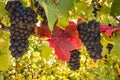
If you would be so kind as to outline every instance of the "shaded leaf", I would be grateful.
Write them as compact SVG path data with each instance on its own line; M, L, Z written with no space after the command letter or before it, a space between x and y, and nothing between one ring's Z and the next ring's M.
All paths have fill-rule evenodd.
M42 25L35 27L36 35L38 35L40 37L51 37L51 32L48 26L47 26L43 24Z
M120 0L114 0L112 4L111 10L111 14L115 16L119 16L120 14Z

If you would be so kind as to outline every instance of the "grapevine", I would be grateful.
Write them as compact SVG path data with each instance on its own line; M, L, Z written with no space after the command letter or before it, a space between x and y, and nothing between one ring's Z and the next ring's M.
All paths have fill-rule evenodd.
M119 52L120 44L120 4L120 0L1 0L0 3L0 80L107 80L120 80L120 50Z

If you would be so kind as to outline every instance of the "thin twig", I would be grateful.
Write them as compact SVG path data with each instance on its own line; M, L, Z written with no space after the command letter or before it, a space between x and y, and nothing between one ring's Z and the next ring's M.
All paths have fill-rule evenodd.
M31 7L33 10L34 4L33 6L33 2L34 1L30 0Z
M116 16L112 16L113 18L120 22L120 21Z

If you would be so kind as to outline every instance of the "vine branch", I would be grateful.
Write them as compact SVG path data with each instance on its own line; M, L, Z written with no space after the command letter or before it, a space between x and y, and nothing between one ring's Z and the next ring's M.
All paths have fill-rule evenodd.
M116 20L120 22L120 21L117 17L112 15L112 17Z

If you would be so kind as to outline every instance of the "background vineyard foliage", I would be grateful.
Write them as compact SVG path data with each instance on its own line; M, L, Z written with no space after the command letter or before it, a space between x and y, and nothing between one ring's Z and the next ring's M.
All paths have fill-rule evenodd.
M84 46L80 49L81 53L80 68L78 71L72 71L68 68L67 63L59 61L54 54L54 49L50 48L48 43L45 38L40 38L33 36L30 37L29 49L23 57L18 59L13 58L10 54L9 47L9 40L10 33L8 32L0 31L0 80L6 79L7 80L81 80L119 80L120 78L120 50L119 52L120 44L120 31L117 32L117 37L114 33L112 37L107 37L104 33L100 33L102 37L101 42L103 46L103 50L102 55L104 58L95 62L89 57ZM43 0L39 0L39 1L43 7L44 7L46 12L48 11L47 15L49 28L52 30L55 22L58 17L58 25L63 29L65 29L65 27L68 23L68 21L74 19L79 19L77 18L81 17L85 20L83 21L89 21L93 19L96 19L98 21L102 23L109 24L113 24L111 25L116 26L118 22L117 21L113 16L119 16L120 14L118 13L117 13L120 7L120 6L116 4L120 2L119 0L104 0L100 3L102 6L101 11L97 11L98 17L94 18L93 13L92 14L93 9L91 5L91 0L58 0L60 1L58 2L63 4L57 7L52 4L53 0L48 0L48 3ZM7 11L5 11L5 5L8 0L3 0L1 1L0 2L0 20L2 17L2 23L6 26L10 26L9 17L9 15ZM108 54L106 47L108 43L112 43L114 46L111 52L111 54ZM30 0L21 0L21 1L24 5L25 6L31 6ZM40 16L37 19L42 20ZM56 18L55 15L59 15ZM67 7L66 3L67 4L69 5ZM113 2L114 1L114 4L112 4ZM36 8L33 9L36 10Z

